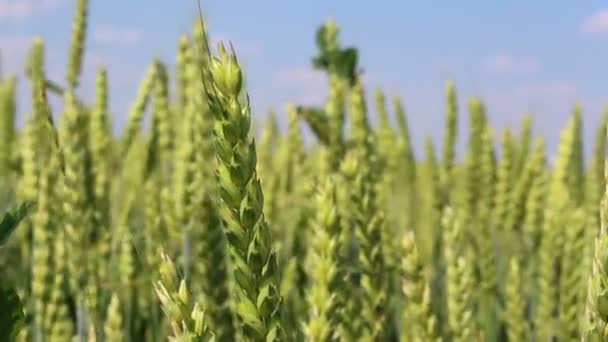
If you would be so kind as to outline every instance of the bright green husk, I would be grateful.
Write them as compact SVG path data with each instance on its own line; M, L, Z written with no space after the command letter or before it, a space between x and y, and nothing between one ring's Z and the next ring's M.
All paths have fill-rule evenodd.
M217 163L216 168L219 196L219 212L223 220L234 270L236 311L245 338L252 339L280 340L283 333L281 329L281 304L279 290L279 277L276 253L273 248L272 238L263 213L264 203L262 189L256 171L257 162L255 145L249 138L251 115L249 103L240 99L242 88L242 74L235 55L227 53L220 44L220 57L213 59L211 64L212 80L211 88L206 90L210 100L210 108L214 116L214 131Z

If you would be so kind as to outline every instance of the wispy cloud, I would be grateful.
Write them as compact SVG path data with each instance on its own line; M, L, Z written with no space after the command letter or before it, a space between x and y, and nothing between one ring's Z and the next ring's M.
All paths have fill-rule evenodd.
M487 72L497 74L528 74L536 72L540 67L538 60L532 57L519 57L504 53L500 53L486 58L482 63L482 68Z
M283 86L287 85L290 86L316 86L320 84L325 82L325 76L323 72L312 69L301 67L295 67L291 68L287 68L279 69L274 75L274 81L278 84Z
M515 91L515 94L524 98L545 98L550 100L557 98L567 98L576 96L577 93L577 89L575 85L564 81L547 81L545 82L531 83L518 86Z
M608 9L602 9L593 14L585 19L581 26L581 32L586 34L597 33L608 32Z
M51 10L59 6L63 0L0 0L0 21L11 20L18 20L26 18L36 14Z
M106 44L115 45L132 45L137 43L141 40L143 36L143 32L137 29L121 28L104 27L100 27L95 29L94 34L94 39L98 42Z
M288 94L290 101L306 105L318 105L324 102L327 92L327 81L326 76L323 72L304 67L291 67L277 70L274 74L272 81L274 87L280 89Z
M483 93L483 97L502 103L515 101L522 102L539 101L549 103L561 102L574 100L579 94L576 85L570 82L558 80L541 80L537 81L523 82L510 87L495 89L491 89Z

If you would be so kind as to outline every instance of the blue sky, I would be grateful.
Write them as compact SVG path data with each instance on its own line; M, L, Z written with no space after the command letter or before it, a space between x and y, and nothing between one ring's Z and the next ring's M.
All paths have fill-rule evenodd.
M580 102L584 108L586 132L593 134L608 98L608 5L599 1L483 1L423 2L346 0L266 1L201 0L213 41L231 40L245 66L254 113L261 119L271 106L280 112L287 101L306 104L319 104L324 101L326 86L324 76L310 68L310 57L315 54L314 33L318 25L331 15L340 24L342 44L359 46L369 94L378 87L404 98L416 144L421 147L426 132L440 140L444 107L444 81L455 79L461 101L462 127L466 126L466 99L476 95L485 98L491 120L498 130L509 126L517 128L524 113L530 111L536 115L535 131L545 136L552 151L575 102ZM178 34L189 31L197 15L196 1L140 0L92 0L83 85L79 94L87 99L93 96L95 67L100 64L108 66L111 85L111 108L118 131L126 119L126 113L144 71L154 57L159 57L173 65ZM41 35L47 43L47 70L54 80L63 81L74 0L0 0L0 42L4 72L23 73L23 60L33 36ZM29 110L26 81L20 83L21 115Z

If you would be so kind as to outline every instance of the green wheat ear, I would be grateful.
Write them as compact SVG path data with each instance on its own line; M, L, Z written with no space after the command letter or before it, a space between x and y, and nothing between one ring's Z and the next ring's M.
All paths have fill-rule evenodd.
M460 216L455 214L451 208L447 208L444 213L442 225L445 230L445 258L447 266L447 287L448 309L448 321L452 340L462 342L469 341L473 341L477 333L474 306L474 287L473 263L471 258L469 249L463 235L463 220Z
M593 262L591 273L588 279L587 297L585 311L585 319L582 327L583 341L603 341L608 339L608 269L607 271L608 260L608 186L605 187L600 209L600 233L595 237ZM608 160L604 162L604 181L608 183Z
M541 239L538 254L538 307L535 320L538 339L545 340L556 335L557 325L555 312L557 311L559 292L557 274L555 266L562 256L565 228L564 220L565 214L571 210L572 200L568 190L569 171L571 167L572 156L575 144L576 128L576 122L573 117L561 133L556 163L554 169L549 187L549 191L545 208L545 218L541 231Z
M199 304L192 297L184 279L179 278L174 264L168 255L161 253L161 261L159 267L159 278L156 282L154 287L163 309L171 327L172 333L171 341L179 342L182 341L214 341L214 334L208 329L205 319L205 315Z
M104 326L105 341L112 342L117 342L124 341L125 337L124 334L123 319L121 309L121 305L119 297L115 293L111 299L110 303L107 310L106 321L105 328Z
M336 297L334 288L338 274L339 242L340 225L336 202L336 186L334 178L330 178L320 186L316 199L316 214L312 224L309 252L307 256L307 269L311 284L308 290L307 300L309 307L309 314L304 329L307 338L311 341L327 341L333 338L336 321L335 311Z
M77 0L76 13L73 24L68 66L66 78L68 84L71 89L77 88L79 84L79 79L82 69L87 25L87 21L89 2L88 0Z
M343 205L345 233L353 234L348 262L356 266L357 271L351 272L351 277L355 277L357 273L361 272L361 285L349 285L361 293L361 298L351 295L347 303L352 306L349 316L357 312L356 305L361 305L362 327L360 333L352 323L358 321L354 319L349 323L345 317L342 322L350 326L355 338L376 340L386 338L390 311L387 304L389 284L387 257L387 251L391 247L384 238L386 231L386 224L385 215L380 204L378 193L378 188L382 170L382 163L376 151L374 137L369 128L363 85L359 81L354 87L352 103L353 121L358 127L352 134L357 146L347 152L341 164L340 172L344 179L347 186Z
M67 272L67 262L66 237L63 229L60 229L55 236L56 238L53 244L53 248L55 261L53 276L52 286L49 302L47 309L47 315L44 324L46 331L49 331L49 341L64 341L72 339L74 334L74 324L72 320L68 298L65 289L69 282L66 278Z
M188 87L185 91L186 96L184 124L179 141L179 159L175 166L174 174L180 184L176 184L178 197L176 201L177 209L177 216L185 238L189 240L187 246L191 246L192 261L189 265L189 278L198 280L191 284L194 295L202 295L209 326L220 341L225 341L237 339L231 291L230 270L226 240L219 214L216 199L217 186L214 176L215 165L214 160L213 114L208 106L204 92L200 69L207 67L207 64L199 65L192 62L192 48L186 52L185 58L191 61L186 66L186 83Z
M405 214L406 218L402 221L405 226L410 227L415 227L417 215L416 211L417 207L416 199L419 197L417 189L417 164L414 149L407 117L401 98L396 96L394 99L394 106L400 133L399 138L399 146L398 151L403 157L397 157L400 170L398 172L399 177L395 182L402 183L401 187L401 191L405 192L404 199L406 212Z
M158 156L160 160L160 171L164 178L168 178L166 174L169 172L170 163L172 155L174 142L174 131L172 113L169 104L169 78L167 68L159 59L154 62L155 74L156 75L153 87L153 118L157 132Z
M234 53L228 54L224 47L219 45L219 58L212 59L211 68L213 82L207 90L211 110L214 116L214 131L217 163L216 170L219 199L219 211L223 220L229 244L230 255L234 269L236 310L245 338L273 340L280 340L282 335L280 322L281 312L281 301L279 289L279 271L270 231L263 214L264 199L262 189L256 171L257 162L255 144L249 138L251 116L248 98L244 103L241 99L242 85L242 73Z
M404 236L402 240L402 248L404 256L401 267L402 274L402 291L405 298L404 312L402 317L401 336L403 341L438 341L440 338L438 334L438 323L431 306L430 290L416 244L415 238L413 232L409 231Z
M445 186L451 185L452 172L455 162L455 156L456 142L458 135L458 103L455 85L453 81L448 81L446 84L446 104L445 135L443 147L443 180Z
M56 188L60 183L60 169L58 151L54 151L50 157L47 167L42 170L40 178L37 202L37 209L32 220L34 234L32 244L32 297L34 304L34 328L35 335L38 339L51 333L44 327L44 322L47 320L50 303L50 296L52 289L52 278L54 259L53 248L52 248L55 229L59 220L56 217L60 217L59 206L61 202L61 198L57 195Z
M153 63L147 70L145 75L140 84L136 98L131 107L128 116L128 120L124 130L121 154L125 159L132 145L132 144L136 139L141 129L143 117L144 117L149 100L150 95L153 89L156 71L155 65Z
M10 76L8 79L0 81L0 184L4 183L7 179L6 178L10 173L10 169L12 162L17 134L15 124L16 114L16 90L17 82L15 76Z
M518 174L522 172L529 155L532 145L531 147L533 137L532 133L533 123L533 116L531 113L527 113L523 118L519 141L517 154L518 155L516 169Z
M515 258L511 258L509 265L507 280L505 286L505 308L503 314L503 320L505 321L507 334L509 341L527 341L530 339L531 335L529 323L525 317L526 303L524 298L522 295L522 284L523 286L520 262Z
M584 153L583 146L583 116L581 106L577 104L575 107L573 116L572 139L571 152L568 169L567 181L569 189L569 193L575 205L579 206L582 205L585 195L585 188L584 184L585 176Z
M561 335L564 340L580 339L580 324L579 320L582 316L584 305L584 277L588 273L580 266L584 264L585 252L585 230L588 226L588 220L585 210L578 209L573 211L567 220L567 226L565 229L565 239L562 264L561 263L560 284L559 316Z

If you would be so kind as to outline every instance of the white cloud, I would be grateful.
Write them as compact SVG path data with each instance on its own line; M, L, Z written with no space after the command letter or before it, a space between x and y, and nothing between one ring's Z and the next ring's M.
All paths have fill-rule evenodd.
M274 75L274 81L279 85L286 86L316 86L320 84L325 82L326 77L323 72L312 69L300 67L296 67L292 68L286 68L278 70Z
M288 95L290 101L305 105L319 105L323 103L327 95L327 80L326 76L323 72L304 67L292 67L277 70L274 74L272 80L273 86Z
M603 9L593 14L585 19L581 27L581 31L588 34L595 33L608 32L608 9Z
M0 22L7 20L17 20L26 18L38 13L51 10L57 7L61 4L62 0L0 0Z
M143 34L142 30L120 28L104 27L100 27L94 30L94 37L97 42L114 45L132 45L138 43L142 38Z
M545 98L549 100L557 98L567 98L576 96L577 92L576 86L570 83L561 81L550 82L543 82L524 84L517 87L515 92L517 96L520 96L524 98Z
M518 57L507 54L497 54L488 58L482 62L483 69L488 72L498 74L528 74L536 72L541 67L537 59L530 57Z

